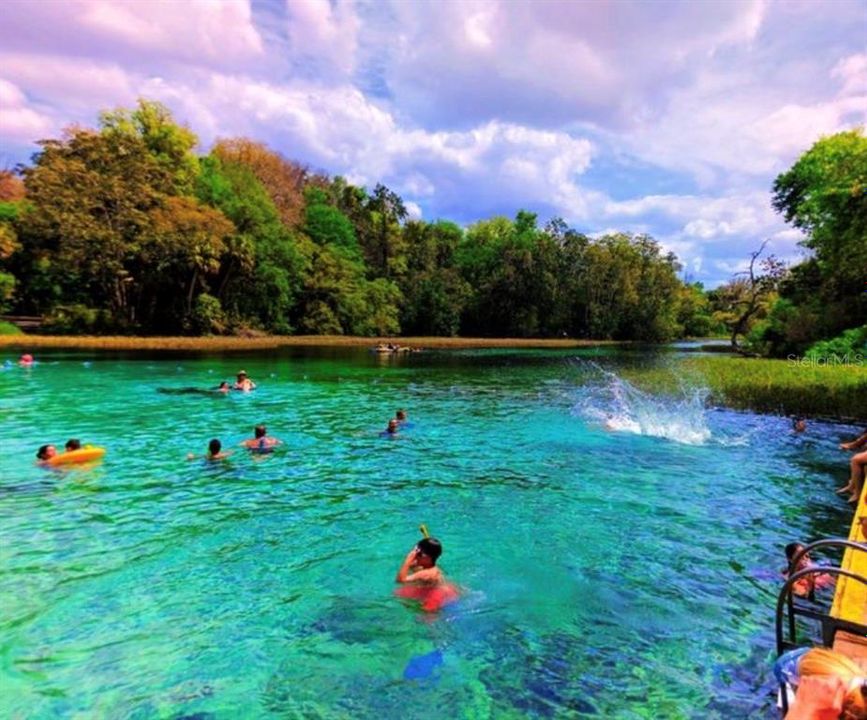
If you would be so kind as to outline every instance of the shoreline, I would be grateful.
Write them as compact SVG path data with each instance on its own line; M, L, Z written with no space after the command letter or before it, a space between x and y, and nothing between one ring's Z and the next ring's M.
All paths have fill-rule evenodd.
M322 336L268 336L247 338L230 336L195 337L177 336L84 336L28 335L0 335L0 348L43 349L71 349L173 351L246 351L279 349L285 347L361 347L372 348L377 345L391 343L415 349L488 349L493 348L548 349L627 345L624 341L557 339L434 337L371 337L326 335Z

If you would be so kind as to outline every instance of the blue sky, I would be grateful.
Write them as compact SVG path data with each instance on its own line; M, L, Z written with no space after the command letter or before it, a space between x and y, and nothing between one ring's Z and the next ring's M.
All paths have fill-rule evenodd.
M403 197L414 215L427 219L448 218L463 224L524 208L538 213L542 222L556 215L588 234L619 230L650 233L680 257L690 278L712 286L727 279L763 239L770 239L770 250L793 263L800 259L799 234L785 226L769 205L772 180L821 136L867 123L867 0L804 1L732 0L691 2L521 1L174 0L6 0L0 32L0 164L8 166L28 159L38 138L57 135L69 124L94 125L98 109L133 105L139 96L160 100L199 135L203 152L216 138L243 135L261 140L288 157L368 186L383 181Z

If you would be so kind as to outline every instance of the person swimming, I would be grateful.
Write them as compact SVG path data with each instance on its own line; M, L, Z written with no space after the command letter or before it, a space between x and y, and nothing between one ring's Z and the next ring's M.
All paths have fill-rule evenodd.
M36 455L38 463L43 464L57 455L56 446L47 443L39 448Z
M216 389L217 392L223 393L227 393L231 391L231 387L227 381L222 381Z
M19 366L24 367L31 367L34 363L34 359L32 355L27 353L21 355L18 362Z
M245 370L240 370L234 385L234 389L246 392L256 389L256 385L248 376Z
M394 580L403 586L395 592L400 597L421 601L421 608L429 612L434 612L459 598L459 592L456 586L448 582L437 561L442 554L442 544L435 537L425 537L408 552Z
M827 573L815 573L803 577L795 582L792 588L794 594L803 597L809 596L817 589L833 586L835 582L834 576ZM785 545L785 553L788 564L782 571L783 578L788 578L792 559L806 547L800 542L793 542ZM809 553L804 553L799 559L796 567L792 568L792 574L808 569L820 567L810 557Z
M279 439L267 435L267 428L263 423L254 427L254 438L245 440L241 444L252 452L257 453L268 453L272 452L276 446L283 443Z
M393 418L388 421L387 429L379 433L381 437L398 437L399 425L397 418Z
M221 441L215 437L208 443L208 451L204 458L205 460L214 461L225 459L231 455L231 452L223 452ZM194 460L197 456L190 452L187 457L188 460Z
M82 449L81 448L81 443L79 439L73 439L68 440L65 445L65 452L70 452Z

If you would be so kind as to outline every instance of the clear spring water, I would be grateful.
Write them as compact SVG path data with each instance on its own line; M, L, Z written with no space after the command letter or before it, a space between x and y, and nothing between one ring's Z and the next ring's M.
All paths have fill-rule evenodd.
M658 358L613 352L473 351L381 358L356 350L312 350L253 357L43 353L33 370L5 367L0 377L0 718L489 718L556 717L643 718L773 718L771 664L773 607L784 542L847 531L849 511L832 491L845 477L845 457L834 448L848 429L812 424L806 437L793 437L785 419L705 408L699 388L670 401L639 393L616 375L622 364L677 363L677 354ZM444 542L443 569L466 590L460 604L429 616L393 598L393 576L423 522ZM69 437L109 448L103 463L56 472L34 466L34 453L42 442L61 444ZM242 367L259 383L258 391L224 397L158 391L215 385ZM272 456L252 457L236 447L260 421L286 444ZM188 452L203 454L212 436L237 452L223 463L185 460ZM407 409L413 426L393 441L377 435L399 406Z

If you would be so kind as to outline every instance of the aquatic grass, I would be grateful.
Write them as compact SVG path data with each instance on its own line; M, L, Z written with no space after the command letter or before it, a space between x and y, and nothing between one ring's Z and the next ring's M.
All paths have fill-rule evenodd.
M834 365L821 364L804 359L779 360L733 357L704 356L685 359L674 367L626 370L622 373L628 380L644 390L667 393L676 391L683 384L707 386L711 402L739 409L782 414L799 414L840 419L867 420L867 368L864 364Z
M0 336L20 336L24 334L17 326L9 322L5 321L0 321Z
M21 335L6 337L0 335L0 347L18 347L30 349L77 349L171 351L246 351L287 347L372 347L381 343L394 343L403 347L456 349L475 348L569 348L619 344L613 341L592 341L568 339L423 337L370 337L325 335L307 336L268 336L246 337L222 336L187 337Z

